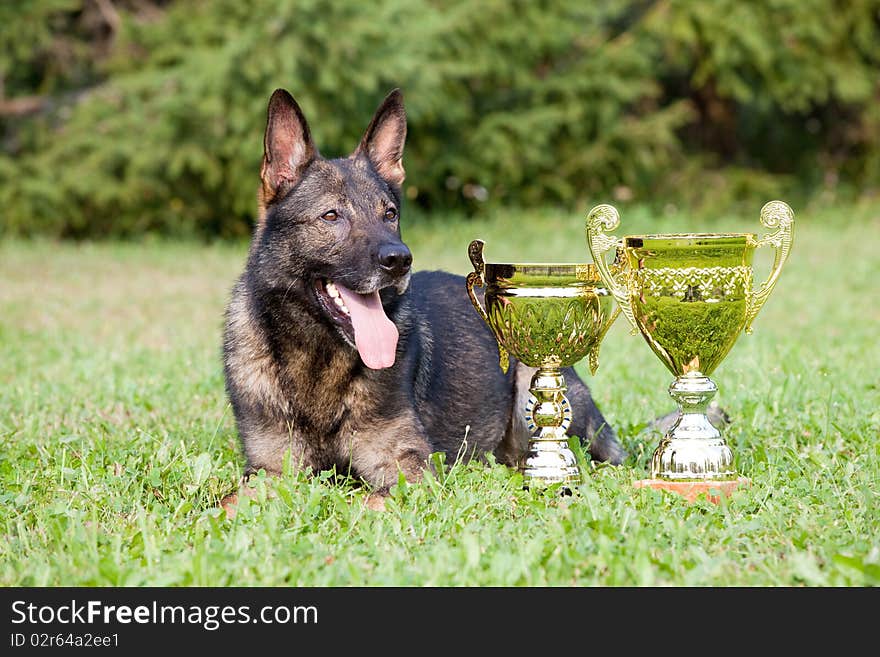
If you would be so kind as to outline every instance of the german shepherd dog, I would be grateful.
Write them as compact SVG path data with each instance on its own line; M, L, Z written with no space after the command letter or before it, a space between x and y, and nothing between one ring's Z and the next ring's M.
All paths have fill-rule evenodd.
M329 160L319 156L300 106L288 92L279 88L269 100L259 195L259 214L244 270L234 287L226 312L224 355L226 385L246 460L245 477L262 469L273 476L279 474L287 454L295 468L331 469L360 478L374 489L367 503L379 507L401 471L408 481L419 480L432 452L445 452L448 461L493 453L499 462L516 467L527 451L529 434L523 417L533 370L515 361L506 375L499 369L496 339L471 306L463 277L439 271L411 272L413 256L401 238L400 219L403 151L407 128L402 94L394 89L379 106L359 145L349 157ZM625 454L582 381L570 367L564 372L574 413L570 433L580 437L594 459L619 464Z

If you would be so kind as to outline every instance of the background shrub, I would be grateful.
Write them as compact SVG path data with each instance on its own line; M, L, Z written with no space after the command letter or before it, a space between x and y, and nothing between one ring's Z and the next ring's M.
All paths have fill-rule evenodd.
M279 0L241 1L34 0L0 5L0 233L87 237L138 235L145 232L224 237L248 234L252 222L267 98L275 87L289 88L302 105L323 155L338 156L352 151L380 99L394 86L404 89L409 118L407 197L415 209L476 212L493 205L580 207L598 200L670 203L712 212L781 195L876 194L880 161L880 0L772 0L760 3L670 0L596 3L439 0Z

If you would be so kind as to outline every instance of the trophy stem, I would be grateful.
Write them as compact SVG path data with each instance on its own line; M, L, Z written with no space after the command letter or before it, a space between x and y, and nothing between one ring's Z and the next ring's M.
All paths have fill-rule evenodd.
M529 449L524 468L525 486L530 487L561 483L576 485L580 483L580 475L574 454L568 446L568 437L566 433L571 421L571 406L564 394L567 389L563 375L558 367L540 367L531 379L530 390L533 397L526 406L526 417L531 435L529 441Z
M717 387L709 378L698 372L690 372L676 378L669 388L669 394L679 405L680 415L676 422L666 433L653 455L651 465L652 478L668 481L729 481L737 478L732 452L720 432L710 421L705 411L717 391Z

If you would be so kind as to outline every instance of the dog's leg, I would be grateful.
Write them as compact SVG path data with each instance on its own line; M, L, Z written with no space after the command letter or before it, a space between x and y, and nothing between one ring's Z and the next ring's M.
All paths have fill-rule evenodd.
M241 496L254 497L255 489L249 482L250 478L261 470L273 478L281 475L285 458L289 455L291 468L295 472L310 466L316 472L321 466L315 455L306 449L306 443L294 434L293 430L282 424L266 424L261 426L253 425L246 428L242 427L242 441L246 458L246 466L237 491L224 497L220 503L228 518L234 517L237 511L238 502Z
M600 461L607 461L613 464L620 464L625 456L625 452L618 442L613 429L606 421L596 406L586 385L578 376L572 368L565 368L563 372L568 389L566 395L572 405L572 423L568 431L569 435L578 436L589 451L593 459ZM528 450L529 434L525 419L525 407L531 396L529 389L532 377L537 370L517 362L514 380L514 401L513 414L506 436L496 449L495 454L500 462L513 466L518 465L525 456Z
M319 454L297 431L290 423L279 419L275 421L251 422L246 426L241 426L240 430L246 460L245 477L249 476L263 470L269 475L277 476L282 473L285 459L289 456L291 468L295 471L310 467L316 472L327 466L329 459L321 459Z
M431 450L423 429L414 412L408 411L401 415L390 419L374 420L368 423L361 423L358 429L344 432L349 437L341 442L342 453L338 457L343 464L348 464L351 472L364 480L375 489L367 500L367 506L376 509L384 509L384 501L390 489L398 480L400 472L408 482L420 481L424 470L429 467L428 460Z
M572 404L573 412L572 423L568 433L579 437L583 445L587 447L593 460L607 462L618 466L625 457L625 452L617 440L615 431L605 419L595 403L586 384L582 381L573 368L567 368L563 370L568 390L566 394Z
M530 435L525 415L525 409L531 395L529 390L531 379L536 370L516 361L514 365L513 390L514 400L510 420L506 434L494 450L494 455L500 463L513 467L520 467L529 449L528 443Z

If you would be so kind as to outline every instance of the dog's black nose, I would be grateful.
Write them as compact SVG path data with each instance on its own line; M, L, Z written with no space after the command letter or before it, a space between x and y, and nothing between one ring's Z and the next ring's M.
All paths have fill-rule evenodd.
M378 260L381 267L394 276L401 276L405 274L409 271L412 261L412 255L409 249L402 243L387 244L380 247L378 255Z

